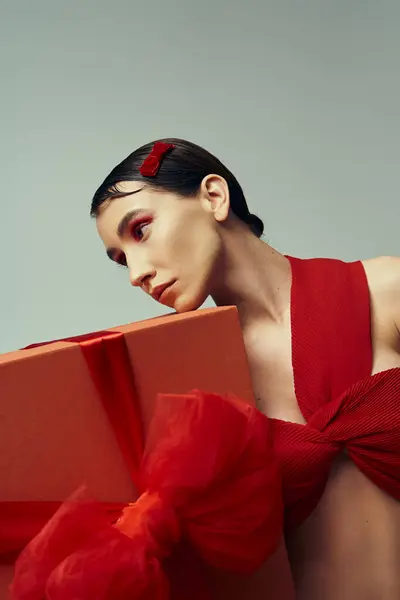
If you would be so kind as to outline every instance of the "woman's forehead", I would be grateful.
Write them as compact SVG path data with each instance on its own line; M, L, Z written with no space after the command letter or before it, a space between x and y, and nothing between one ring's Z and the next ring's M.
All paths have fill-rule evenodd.
M124 182L124 184L117 184L116 188L117 195L104 202L103 206L101 206L96 220L101 221L120 217L125 212L132 210L132 209L149 208L154 204L155 199L151 189L139 182Z
M117 225L125 215L134 211L147 210L151 208L151 202L144 192L144 190L136 194L113 198L106 202L100 210L96 218L97 228L99 229L110 228L117 230Z
M96 218L97 229L102 237L105 233L114 235L113 234L118 231L118 226L121 221L127 215L135 213L152 211L152 213L159 212L160 207L165 206L165 202L162 197L149 187L145 186L139 182L127 182L127 185L122 186L118 185L118 191L122 193L122 196L112 198L104 203L103 207L101 207Z

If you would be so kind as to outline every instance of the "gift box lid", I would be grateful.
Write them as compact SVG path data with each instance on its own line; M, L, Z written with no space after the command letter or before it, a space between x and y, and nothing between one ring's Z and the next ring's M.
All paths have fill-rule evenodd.
M103 407L79 344L75 341L57 341L41 346L0 355L0 501L61 500L82 483L86 483L99 500L112 502L129 501L135 494L135 489L113 431ZM221 307L177 315L169 315L110 329L106 333L123 333L145 436L158 393L185 393L195 388L221 393L230 392L247 402L254 403L250 377L237 311L232 307Z

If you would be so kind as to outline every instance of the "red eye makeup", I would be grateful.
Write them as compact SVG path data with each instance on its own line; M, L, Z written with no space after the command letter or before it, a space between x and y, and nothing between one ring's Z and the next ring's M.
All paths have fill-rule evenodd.
M129 223L129 229L131 236L135 241L139 242L143 240L146 232L146 228L151 224L152 220L149 216L142 216L144 217L134 219L133 221Z

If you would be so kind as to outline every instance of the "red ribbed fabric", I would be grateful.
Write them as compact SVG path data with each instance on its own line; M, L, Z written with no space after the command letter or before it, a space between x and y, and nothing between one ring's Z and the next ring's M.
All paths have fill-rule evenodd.
M331 259L313 259L305 260L290 258L292 274L291 311L292 341L292 356L296 395L301 410L306 420L313 415L316 410L345 391L349 386L370 375L372 368L372 357L369 290L362 262L348 263Z
M290 258L292 269L292 291L291 308L292 330L292 355L296 396L307 424L303 425L273 420L275 449L280 458L283 478L286 524L287 529L296 527L309 516L321 498L333 460L344 449L360 470L376 484L400 501L400 367L371 376L372 358L369 291L363 266L360 262L346 263L331 259L319 259L303 260Z

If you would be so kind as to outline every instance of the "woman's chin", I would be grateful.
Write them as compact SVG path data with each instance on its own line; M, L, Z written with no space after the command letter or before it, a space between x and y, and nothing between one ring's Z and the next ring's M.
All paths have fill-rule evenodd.
M178 314L186 313L189 312L194 311L201 307L205 300L205 299L201 298L201 299L189 297L184 295L180 295L182 296L178 296L174 303L173 307Z

